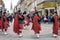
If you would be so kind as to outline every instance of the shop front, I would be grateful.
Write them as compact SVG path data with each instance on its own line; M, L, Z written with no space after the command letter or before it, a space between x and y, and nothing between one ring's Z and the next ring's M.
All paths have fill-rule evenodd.
M37 6L37 10L40 11L41 11L42 15L47 15L47 16L53 13L55 9L56 5L56 2L45 2Z

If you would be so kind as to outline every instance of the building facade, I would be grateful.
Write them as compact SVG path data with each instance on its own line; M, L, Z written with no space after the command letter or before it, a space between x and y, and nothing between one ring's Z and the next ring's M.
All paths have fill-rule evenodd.
M49 15L54 12L56 9L55 8L57 8L58 15L60 13L59 9L60 10L60 0L22 0L22 1L20 0L17 5L18 5L17 7L18 10L19 8L22 10L22 13L23 11L32 12L32 11L35 11L35 6L37 11L38 10L42 15ZM18 5L19 4L19 5Z

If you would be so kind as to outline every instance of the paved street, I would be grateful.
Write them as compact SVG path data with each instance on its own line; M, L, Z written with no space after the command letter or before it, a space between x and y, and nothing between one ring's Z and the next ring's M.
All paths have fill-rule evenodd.
M2 32L1 27L0 27L0 40L60 40L60 29L58 30L58 32L59 33L57 37L53 37L53 33L52 32L53 32L53 29L52 28L53 28L53 24L49 22L58 23L59 22L59 25L60 25L60 14L59 13L60 13L60 0L0 0L0 26L5 26L3 27L5 29L7 28L7 25L8 25L8 21L12 22L12 23L9 23L9 27L8 27L7 33L4 32ZM26 26L24 25L24 29L22 30L22 34L23 36L22 37L18 37L22 35L18 35L16 33L13 32L13 25L14 25L14 23L17 24L17 23L24 23L28 25L27 23L29 23L28 21L31 21L36 24L35 26L40 26L38 25L38 22L41 22L41 32L40 32L40 35L38 35L39 38L37 38L37 35L35 35L34 31L32 30L32 23L31 22L29 26ZM15 27L15 29L17 29L18 30L19 28L22 28L22 27L19 27L19 28ZM54 28L54 29L56 29L57 27ZM46 23L47 21L48 23ZM48 23L50 23L49 25ZM7 34L6 36L5 34ZM55 34L54 36L56 36ZM6 30L3 30L6 31ZM45 22L43 23L43 22ZM55 31L57 31L55 30ZM16 25L15 25L16 26ZM18 25L17 25L18 26ZM22 25L21 26L22 26ZM55 25L56 26L56 25ZM39 28L39 27L38 27ZM34 28L35 29L35 28ZM16 30L15 30L16 31ZM20 31L20 30L19 30ZM8 33L8 34L7 33ZM40 36L40 37L39 36Z
M23 30L23 37L19 38L17 34L16 34L12 31L13 29L12 24L10 28L9 26L8 32L8 35L4 35L1 31L0 34L0 40L60 40L60 35L56 38L52 37L52 24L49 24L45 23L47 24L42 23L41 26L42 24L41 28L42 26L42 32L41 30L40 38L39 39L35 37L37 36L34 35L34 33L31 29L30 31L31 25L29 26L27 30ZM29 29L29 30L28 31L28 29Z

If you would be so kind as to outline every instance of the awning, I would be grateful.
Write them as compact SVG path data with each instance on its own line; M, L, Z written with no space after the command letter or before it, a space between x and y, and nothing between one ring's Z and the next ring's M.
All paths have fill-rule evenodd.
M56 4L58 3L54 2L47 2L43 3L43 8L55 7L56 7Z
M45 2L37 6L37 10L45 8L56 7L56 4L58 3L54 2Z
M43 9L43 4L42 4L38 6L37 5L37 10L42 9Z

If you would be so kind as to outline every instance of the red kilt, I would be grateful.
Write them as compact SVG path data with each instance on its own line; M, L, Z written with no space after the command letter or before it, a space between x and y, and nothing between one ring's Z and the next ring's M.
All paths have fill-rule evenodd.
M4 16L3 15L3 20L6 20L4 21L3 22L3 26L2 30L5 29L7 31L9 23L8 22L7 18Z
M39 33L39 32L41 29L40 24L35 25L34 23L32 29L32 31L33 29L35 33Z
M59 25L58 20L58 16L54 16L54 20L55 22L53 24L53 34L54 34L58 35L58 31Z
M24 24L18 24L20 25L15 25L14 30L14 32L18 34L22 33L23 25Z
M14 19L14 23L13 30L15 33L20 34L22 31L19 30L23 29L23 24L21 24L23 23L19 24L18 19L18 14L16 14Z
M3 29L8 29L8 22L3 22Z
M13 29L15 33L19 34L21 32L23 28L23 24L20 24L14 23L14 25Z
M58 24L53 24L53 34L59 35L58 34Z
M21 24L23 23L19 24L19 31L21 29L22 31L23 27L23 24Z
M40 29L41 31L41 26L38 22L39 19L41 19L37 16L34 17L32 22L33 22L32 30L36 33L39 33Z
M16 34L18 31L18 20L15 18L14 19L14 23L13 30Z

